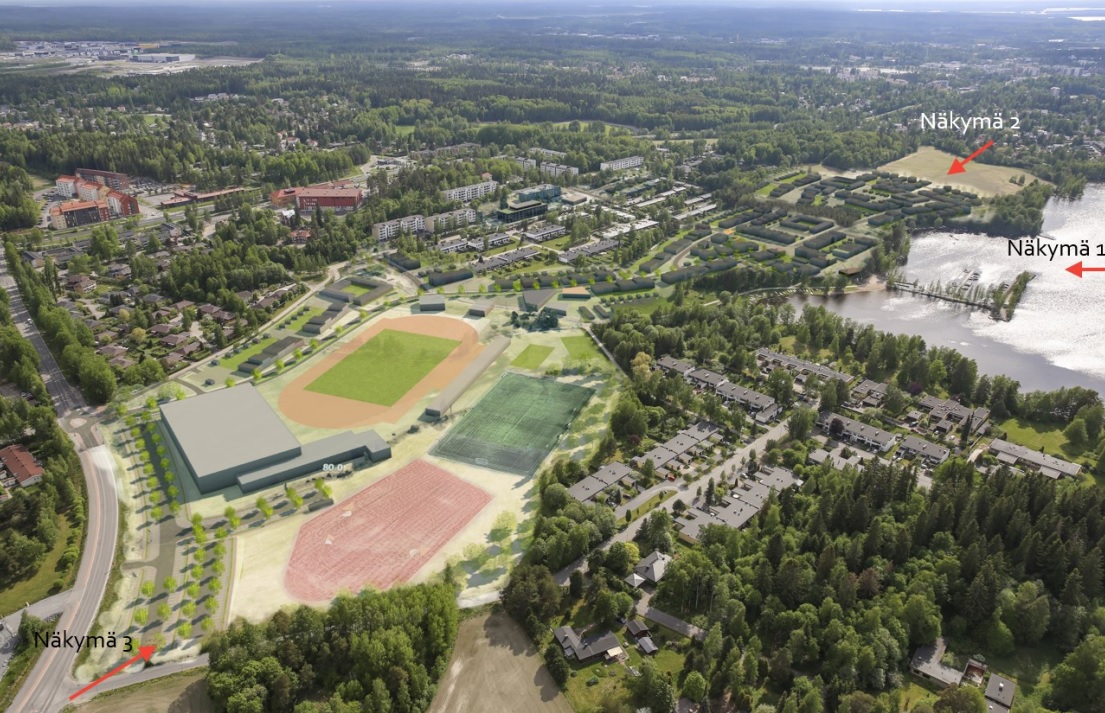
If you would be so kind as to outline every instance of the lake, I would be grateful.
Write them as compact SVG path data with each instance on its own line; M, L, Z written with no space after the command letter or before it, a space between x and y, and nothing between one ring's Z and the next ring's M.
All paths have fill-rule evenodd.
M1050 263L1046 257L1031 258L1008 255L1007 239L948 232L934 232L913 238L904 277L924 285L938 280L945 284L962 276L965 271L979 271L979 284L990 285L1011 281L1025 269L1038 275L1029 284L1010 322L995 321L985 312L942 301L900 293L872 292L829 297L793 297L790 301L799 311L804 304L823 305L843 316L889 332L920 335L931 346L951 347L977 361L980 373L1007 375L1020 381L1023 391L1044 390L1077 385L1105 392L1105 273L1086 273L1082 280L1065 270L1078 259L1060 258ZM1044 235L1067 241L1089 240L1092 247L1105 241L1105 185L1091 185L1079 201L1051 200L1045 208ZM1085 258L1086 265L1105 265L1105 258Z

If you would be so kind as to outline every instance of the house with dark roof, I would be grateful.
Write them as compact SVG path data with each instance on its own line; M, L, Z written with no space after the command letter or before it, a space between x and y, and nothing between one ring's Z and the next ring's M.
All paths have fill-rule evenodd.
M665 371L673 372L681 376L685 376L695 369L694 365L682 361L669 356L663 356L654 363L656 367Z
M918 647L910 664L911 672L921 678L934 682L943 687L958 686L963 681L963 672L941 662L947 649L946 641L942 638L938 638L934 643Z
M610 632L582 639L571 626L563 626L555 630L554 637L561 646L566 657L570 659L574 659L584 664L601 657L611 658L615 656L614 650L620 650L620 643L616 636Z
M635 639L639 639L650 635L650 630L647 624L642 620L631 620L626 625L627 632Z
M0 450L0 463L16 480L21 487L28 487L37 483L41 480L45 472L43 467L38 462L30 451L23 444L12 444Z
M820 414L817 424L833 437L838 437L849 442L881 452L886 452L892 447L897 438L894 434L833 412L826 411Z
M726 377L711 370L698 368L690 372L685 375L686 380L691 383L703 388L708 388L716 390L723 384L727 383Z
M774 398L739 385L727 382L717 387L716 392L724 401L737 403L750 414L756 417L756 421L767 422L774 420L782 410L776 402Z
M1012 707L1015 696L1016 683L997 674L991 674L985 693L985 701L988 713L1009 713Z

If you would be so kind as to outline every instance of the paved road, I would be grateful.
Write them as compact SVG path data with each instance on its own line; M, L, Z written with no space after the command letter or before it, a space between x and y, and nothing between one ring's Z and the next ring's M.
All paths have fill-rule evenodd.
M34 603L19 610L0 620L0 675L5 671L17 645L16 636L21 619L24 612L41 619L46 619L60 614L63 610L70 597L71 589Z
M728 479L730 468L735 467L738 472L752 449L761 454L766 451L766 445L769 440L779 440L786 432L785 420L770 428L751 443L735 452L732 456L696 481L712 478L719 483ZM615 542L632 542L648 517L647 516L636 519L624 529L600 545L603 549L607 549ZM586 557L577 560L554 574L554 580L561 586L566 586L573 571L577 570L586 571ZM675 503L679 498L673 496L657 506L656 510L664 509L671 513ZM665 484L661 484L653 489L663 488Z
M86 483L88 512L86 540L75 585L58 621L57 629L76 635L88 635L98 612L109 578L116 545L120 514L112 461L107 447L103 445L95 419L79 391L67 382L35 325L28 322L29 315L12 277L7 271L4 255L0 252L0 283L10 294L13 317L20 329L36 348L42 362L43 377L62 425L72 436L76 445ZM78 687L70 675L78 653L72 649L47 649L40 657L14 701L11 710L20 713L53 713L65 705L67 695ZM70 428L69 417L74 412L87 414L90 418L77 428Z
M119 509L111 460L107 447L100 445L79 453L88 485L88 500L89 514L85 547L73 592L57 624L56 631L85 636L91 629L100 606L111 570L119 519ZM12 711L32 713L55 713L67 703L67 696L79 688L70 675L78 654L75 648L50 649L44 651L13 703Z
M104 692L122 688L189 670L207 666L209 662L207 654L203 654L196 658L185 662L175 662L150 666L146 666L134 673L126 672L116 676L101 684L86 696L93 696ZM86 697L82 697L79 701L84 701Z

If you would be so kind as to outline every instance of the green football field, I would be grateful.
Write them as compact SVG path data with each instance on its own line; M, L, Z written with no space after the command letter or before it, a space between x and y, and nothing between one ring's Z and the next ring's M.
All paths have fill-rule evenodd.
M519 475L532 475L552 450L593 393L592 389L548 379L542 379L507 373L479 403L464 415L461 419L431 451L433 455Z
M458 346L460 341L391 330L383 330L307 386L305 390L386 406L393 405Z

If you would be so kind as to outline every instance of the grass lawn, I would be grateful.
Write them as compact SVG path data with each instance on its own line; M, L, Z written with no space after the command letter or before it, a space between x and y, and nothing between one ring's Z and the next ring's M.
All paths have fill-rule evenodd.
M642 655L622 629L616 632L628 656L625 664L608 664L601 661L584 666L572 664L572 674L565 688L565 692L574 710L579 711L602 710L601 703L608 698L629 703L632 696L628 667L641 668ZM670 673L678 686L685 658L683 654L666 647L666 642L680 639L679 635L650 623L654 641L661 649L651 658L662 674ZM593 679L597 679L597 683L587 684Z
M383 330L308 386L306 390L387 406L393 405L458 346L460 341L391 330Z
M512 361L511 366L526 369L537 370L553 350L553 347L549 346L535 345L529 345Z
M1039 424L1016 418L1012 418L1001 423L999 427L1005 432L1009 440L1037 451L1042 448L1044 452L1063 458L1077 458L1083 454L1085 448L1079 448L1069 444L1066 437L1060 428L1047 425Z
M561 340L568 351L570 358L577 360L602 359L601 355L591 338L585 334L581 336L563 337Z
M0 616L6 616L18 610L28 602L35 602L52 594L53 584L60 575L59 562L67 546L67 541L71 528L67 518L61 517L58 520L58 531L54 547L48 552L42 565L32 577L17 583L0 593Z
M935 701L936 697L931 692L914 682L907 682L907 684L903 689L901 700L900 709L901 713L905 713L909 711L918 703L924 700Z
M310 319L311 319L322 314L326 310L320 308L309 310L293 321L287 329L294 332L298 332L302 330Z
M636 311L649 316L667 302L662 299L648 299L650 300L635 301L628 303L624 303L613 305L613 309L627 309Z
M251 357L260 353L266 348L276 342L275 338L263 339L258 343L248 348L241 351L237 354L229 357L223 360L220 365L228 368L231 372L236 371L239 366Z
M356 284L352 283L344 287L341 291L354 296L358 296L371 291L371 288Z

